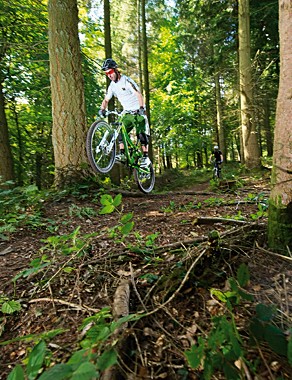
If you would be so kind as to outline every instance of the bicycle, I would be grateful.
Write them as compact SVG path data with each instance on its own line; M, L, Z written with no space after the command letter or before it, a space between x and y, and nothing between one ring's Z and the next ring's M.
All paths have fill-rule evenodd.
M213 166L214 164L213 171L213 179L219 179L221 176L221 165L220 167L221 161L217 161L215 160L217 159L213 160Z
M142 153L138 146L138 141L134 143L127 132L125 127L122 122L123 115L130 113L134 114L136 112L126 111L119 112L107 110L104 116L115 115L116 121L109 122L99 119L92 124L87 133L86 146L87 155L92 168L96 172L104 174L109 172L112 168L116 161L116 151L117 139L120 133L124 145L126 161L125 165L133 171L135 180L140 190L144 193L149 193L153 190L155 182L155 175L152 163L146 168L141 168L139 164L139 159L142 158Z

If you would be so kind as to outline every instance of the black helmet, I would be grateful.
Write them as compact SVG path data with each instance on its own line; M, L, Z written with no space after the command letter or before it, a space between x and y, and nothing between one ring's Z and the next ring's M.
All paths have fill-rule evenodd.
M109 58L107 59L103 62L102 69L103 70L105 71L110 69L114 69L118 67L117 63L113 60L113 59Z

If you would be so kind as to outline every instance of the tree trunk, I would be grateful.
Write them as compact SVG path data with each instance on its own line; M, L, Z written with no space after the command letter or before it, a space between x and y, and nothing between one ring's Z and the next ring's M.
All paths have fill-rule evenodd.
M268 227L269 246L273 249L287 255L292 251L292 188L291 184L292 178L292 93L291 85L292 67L292 25L291 20L292 8L292 4L290 0L279 0L279 20L280 42L280 79L278 96L277 101L275 134L274 139L274 148L272 178L272 189L270 197Z
M147 41L146 18L146 7L145 0L141 0L141 16L142 32L143 54L143 75L144 83L145 103L147 111L147 115L150 129L151 131L151 121L150 98L150 86L149 82L148 59L148 48ZM153 163L154 158L151 137L150 135L149 148L149 155Z
M269 100L267 96L265 96L264 101L264 128L266 140L267 152L268 157L272 157L273 155L273 139L271 127L270 122L270 107Z
M83 176L87 174L82 167L87 162L85 146L86 136L87 131L86 126L85 107L84 82L82 74L80 45L78 34L78 15L77 0L49 0L48 4L49 24L49 45L50 67L50 76L52 96L52 112L53 120L52 137L55 161L55 185L61 188L69 184L78 182Z
M239 22L239 64L240 86L241 121L242 133L243 150L242 154L245 165L249 169L257 168L261 166L257 137L254 119L253 105L252 84L250 48L250 30L249 7L249 0L239 0L239 10L238 14Z
M108 0L104 0L104 33L105 53L105 57L108 58L112 58L112 54L111 31L111 14L110 1ZM112 182L117 185L119 185L121 180L121 169L120 165L114 165L110 173L110 177ZM114 97L109 101L108 108L110 110L114 110L115 106ZM107 85L108 87L111 81L107 76L106 80Z
M218 142L220 149L222 152L225 163L226 161L227 155L225 143L225 135L223 126L222 115L222 110L221 93L219 77L219 73L215 73L215 82L216 100L217 120L218 138Z
M5 182L10 180L14 180L13 160L12 156L11 147L9 141L9 136L7 120L5 112L5 103L2 84L0 82L0 182Z

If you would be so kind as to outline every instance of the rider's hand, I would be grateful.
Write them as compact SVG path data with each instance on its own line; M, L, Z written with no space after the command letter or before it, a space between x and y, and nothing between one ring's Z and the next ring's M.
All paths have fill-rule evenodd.
M106 115L106 110L104 109L100 109L99 112L98 112L101 117L105 117Z
M144 114L145 116L145 111L144 107L141 106L138 111L139 115L143 116Z

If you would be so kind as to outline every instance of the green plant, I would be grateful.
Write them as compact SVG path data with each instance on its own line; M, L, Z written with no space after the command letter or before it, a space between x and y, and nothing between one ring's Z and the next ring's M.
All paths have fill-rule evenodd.
M70 216L74 216L82 219L82 218L86 217L85 218L95 217L96 216L96 212L93 208L89 207L81 207L75 204L72 204L69 209L69 212Z
M73 353L66 363L59 363L49 367L50 361L45 360L49 355L49 350L44 340L40 340L33 348L26 361L26 366L16 365L8 377L8 380L36 380L54 380L77 379L87 380L98 379L100 376L100 372L117 363L117 355L115 349L116 340L110 343L110 338L115 331L125 323L131 321L138 320L142 316L130 315L123 317L114 322L108 308L104 308L98 313L93 316L84 319L80 328L84 337L80 343L81 349Z
M108 214L112 213L116 211L120 215L120 219L117 225L109 229L109 233L110 237L115 238L119 238L123 240L126 236L130 234L134 226L133 217L133 213L122 214L122 207L119 209L122 203L122 195L120 194L116 195L114 199L110 194L106 194L102 195L100 200L102 207L99 214Z
M249 274L247 266L243 264L238 268L237 279L229 278L230 290L224 292L216 289L211 289L211 294L217 298L226 305L228 314L216 316L211 319L212 328L207 337L198 336L197 345L192 345L190 349L185 354L189 364L192 368L197 369L201 366L203 369L203 378L207 380L211 379L215 371L223 371L226 379L241 379L241 375L239 370L234 364L235 361L240 360L245 361L245 353L242 339L238 332L233 311L233 305L237 305L243 299L251 301L252 297L241 288L249 283Z
M250 328L251 335L252 339L252 343L260 342L263 341L267 342L271 349L278 354L287 357L290 364L292 364L292 329L288 330L289 334L287 336L287 333L277 326L275 322L278 314L277 309L275 305L271 305L257 304L256 307L256 312L255 316L251 319Z
M164 207L161 207L161 209L163 212L170 213L174 212L176 208L175 202L174 201L170 201L168 206Z
M223 204L224 204L224 200L223 198L211 197L203 201L208 205L206 206L219 206Z
M1 312L4 314L11 314L17 312L21 310L21 305L19 301L12 300L9 298L5 296L0 296L0 298Z

